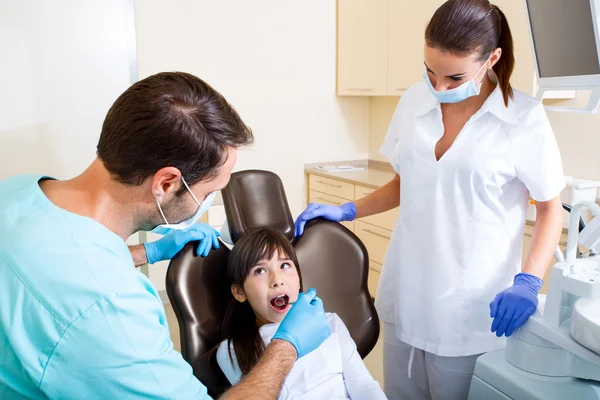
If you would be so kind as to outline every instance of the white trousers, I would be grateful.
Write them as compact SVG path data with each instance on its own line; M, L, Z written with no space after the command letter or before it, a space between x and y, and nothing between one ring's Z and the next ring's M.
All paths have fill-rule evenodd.
M471 380L478 355L459 357L444 357L435 355L413 347L397 339L395 325L384 323L384 391L389 400L463 400L467 398Z

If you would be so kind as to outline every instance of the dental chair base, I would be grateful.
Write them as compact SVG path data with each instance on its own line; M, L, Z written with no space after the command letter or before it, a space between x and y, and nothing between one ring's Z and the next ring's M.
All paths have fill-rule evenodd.
M505 349L487 353L479 357L477 361L468 397L469 400L563 400L567 399L588 400L600 399L600 382L567 377L550 377L526 372L514 366L507 361Z

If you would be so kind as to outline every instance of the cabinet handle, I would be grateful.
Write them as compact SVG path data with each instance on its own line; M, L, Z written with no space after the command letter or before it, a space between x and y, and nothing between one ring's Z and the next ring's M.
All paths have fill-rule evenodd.
M367 228L368 229L363 229L363 231L374 235L388 240L392 240L390 239L392 238L385 235L375 232Z
M329 203L340 207L341 203L333 201L317 196L316 199L326 203Z
M341 188L342 187L341 185L333 184L332 183L320 180L318 180L315 182L322 184L333 187L337 188Z

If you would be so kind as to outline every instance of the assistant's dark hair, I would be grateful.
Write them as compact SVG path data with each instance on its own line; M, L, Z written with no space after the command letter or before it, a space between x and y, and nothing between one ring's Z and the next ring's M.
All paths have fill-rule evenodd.
M264 228L259 228L248 232L235 244L228 260L228 279L230 285L234 284L242 287L252 268L258 264L261 260L270 259L277 253L289 259L295 264L300 280L300 286L302 281L299 264L293 247L286 237L279 232ZM265 346L256 323L256 316L247 300L243 304L233 298L227 308L222 327L222 336L227 342L230 359L233 360L231 349L232 344L238 364L243 375L247 375L265 351Z
M479 54L479 61L486 61L493 51L498 47L502 49L501 59L494 65L493 69L497 76L506 107L514 95L510 80L515 64L513 40L508 22L504 14L499 7L493 5L487 0L448 0L436 10L425 31L425 41L428 46L460 56Z
M138 185L164 167L171 166L178 168L189 185L213 178L227 159L227 148L236 148L253 142L252 132L243 122L232 106L214 89L201 79L190 74L181 72L164 72L146 78L129 87L115 102L108 112L103 124L97 149L97 155L114 179L125 184Z

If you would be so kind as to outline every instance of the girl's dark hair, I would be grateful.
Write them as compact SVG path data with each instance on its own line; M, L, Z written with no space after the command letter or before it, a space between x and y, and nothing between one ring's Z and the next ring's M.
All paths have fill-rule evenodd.
M426 28L425 35L426 44L430 47L449 52L459 56L465 56L477 53L480 61L485 62L494 50L498 47L502 49L502 54L500 59L493 68L503 95L505 105L508 106L508 100L514 98L513 90L510 84L510 78L515 66L513 41L508 22L503 12L497 6L493 5L487 0L449 0L437 9Z
M229 256L228 265L228 278L230 286L234 284L242 287L252 268L262 260L272 258L276 252L288 258L295 264L300 280L300 290L302 290L302 280L298 261L293 247L284 235L276 231L264 228L260 228L248 232L237 242ZM230 359L234 361L230 350L232 342L238 364L243 375L247 375L256 364L265 350L265 346L256 323L256 317L248 302L240 303L234 297L229 304L226 311L222 327L222 337L227 340Z

